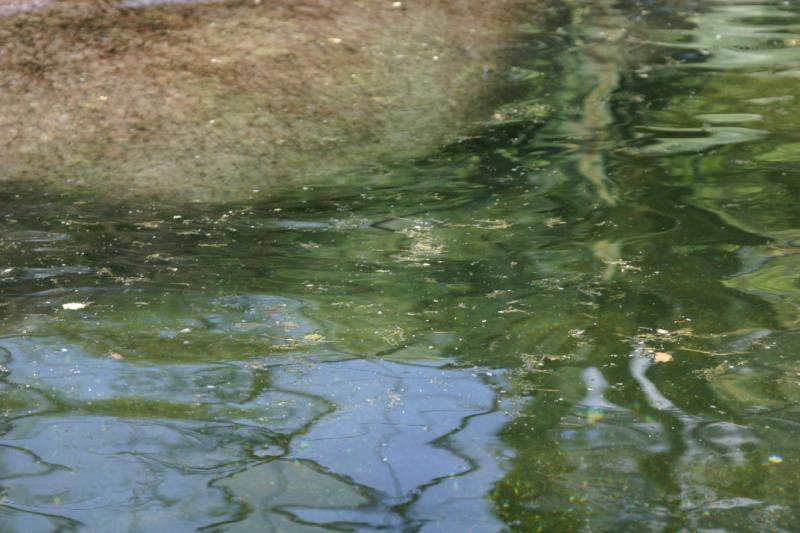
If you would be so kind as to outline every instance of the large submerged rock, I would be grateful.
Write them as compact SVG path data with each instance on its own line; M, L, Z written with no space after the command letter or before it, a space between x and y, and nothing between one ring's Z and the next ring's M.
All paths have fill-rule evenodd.
M403 0L267 0L196 2L189 0L54 1L48 0L0 0L0 173L5 180L33 180L53 186L79 186L117 197L139 195L177 195L186 200L220 200L241 198L255 189L266 190L321 180L353 164L422 154L487 111L495 73L510 51L506 41L530 8L524 0Z

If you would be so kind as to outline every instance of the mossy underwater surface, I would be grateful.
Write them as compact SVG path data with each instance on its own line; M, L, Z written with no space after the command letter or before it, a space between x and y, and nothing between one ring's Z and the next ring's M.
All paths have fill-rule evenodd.
M507 73L517 95L473 132L424 159L374 166L235 204L113 203L80 191L57 193L27 186L5 188L0 236L3 251L0 355L2 420L0 531L643 531L793 531L799 521L800 459L800 222L798 206L800 11L791 3L710 2L699 6L667 1L543 5L548 24L524 24L519 63Z

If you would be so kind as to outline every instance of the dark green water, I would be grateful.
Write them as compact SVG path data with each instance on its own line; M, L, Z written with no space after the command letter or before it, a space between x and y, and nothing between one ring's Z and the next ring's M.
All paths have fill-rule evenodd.
M542 27L529 24L517 45L526 59L507 75L517 80L518 96L471 136L424 160L371 168L298 190L276 191L239 205L182 205L179 201L123 206L97 201L87 193L56 193L7 185L0 194L1 320L0 530L5 531L568 531L792 531L800 520L800 19L796 2L663 2L553 3Z

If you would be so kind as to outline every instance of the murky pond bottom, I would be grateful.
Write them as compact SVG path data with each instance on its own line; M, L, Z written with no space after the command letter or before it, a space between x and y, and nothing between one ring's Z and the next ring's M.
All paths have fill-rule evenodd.
M800 9L788 3L589 2L552 5L553 27L524 26L529 59L510 71L520 94L475 133L424 160L365 170L332 185L321 182L225 206L160 202L115 205L79 191L69 194L9 186L1 194L0 407L0 528L4 531L537 531L791 531L800 519L800 356L800 127L800 54Z

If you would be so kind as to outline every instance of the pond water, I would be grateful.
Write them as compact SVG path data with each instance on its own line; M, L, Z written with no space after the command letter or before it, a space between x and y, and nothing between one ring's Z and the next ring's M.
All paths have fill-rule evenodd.
M544 4L542 20L524 24L518 41L520 61L507 75L515 85L514 97L473 133L423 160L371 166L297 189L254 194L251 202L214 206L165 201L116 204L81 191L59 192L6 184L2 193L0 289L0 487L0 531L641 531L790 531L800 522L800 132L800 6L792 2L624 1Z

